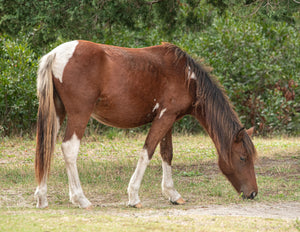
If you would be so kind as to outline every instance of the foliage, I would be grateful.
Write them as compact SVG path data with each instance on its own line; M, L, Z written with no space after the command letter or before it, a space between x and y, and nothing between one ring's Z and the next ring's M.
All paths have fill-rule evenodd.
M294 23L299 20L299 1L295 0L207 0L207 2L215 6L218 10L220 14L225 14L226 11L230 9L230 11L235 13L237 15L244 17L255 17L261 20L270 22L277 21L290 23Z
M169 32L173 29L172 26L175 20L177 5L177 1L171 0L161 1L158 8L155 4L150 4L146 1L140 0L132 0L126 1L120 0L116 1L108 0L81 1L77 0L73 1L55 0L49 1L35 1L13 0L9 1L0 2L0 9L4 9L4 14L1 20L1 26L0 33L3 32L13 35L17 35L19 31L28 34L31 42L35 46L42 47L54 42L60 36L68 40L78 39L97 40L102 38L107 34L111 34L116 30L125 29L136 30L151 26L151 23L157 23L150 20L152 18L158 19L158 21L162 21L165 26L161 31ZM165 14L166 10L170 13Z
M247 127L255 125L258 126L258 131L266 133L271 132L273 133L278 131L292 133L299 133L299 104L300 100L299 91L300 64L299 53L299 45L300 41L299 34L294 28L289 26L285 22L273 24L265 24L254 21L241 21L233 16L231 17L216 19L208 32L201 35L198 41L191 41L193 44L193 52L207 58L206 62L214 67L214 72L220 79L241 117L242 121Z
M13 40L5 35L0 38L0 71L1 69L0 78L0 135L3 134L5 135L13 133L12 132L21 134L31 128L35 123L36 119L37 105L35 85L35 79L37 67L37 58L34 52L30 48L25 38L21 40Z
M38 58L61 43L75 39L86 39L96 42L129 47L141 47L154 45L166 41L176 44L196 58L205 58L205 63L214 68L213 74L217 76L225 88L238 113L246 127L255 126L260 134L279 133L300 134L300 83L299 32L300 24L299 5L296 1L250 0L209 0L205 1L189 0L124 1L120 0L67 1L63 0L31 1L18 0L6 1L0 0L0 59L1 75L0 92L1 122L0 133L4 134L19 133L31 130L34 125L37 103L35 95L35 80ZM187 117L175 125L175 131L196 132L201 130L197 122L192 117ZM106 129L90 122L91 129L96 131ZM146 126L140 130L145 130Z

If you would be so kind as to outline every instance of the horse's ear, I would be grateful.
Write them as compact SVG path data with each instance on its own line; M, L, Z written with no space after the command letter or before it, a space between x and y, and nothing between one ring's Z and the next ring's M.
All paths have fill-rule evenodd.
M235 137L235 142L237 143L241 142L246 132L249 136L250 137L253 135L254 131L255 128L253 127L249 128L251 129L245 130L245 128L241 128Z
M242 128L241 128L235 137L235 142L237 143L241 142L246 132L244 127Z
M249 136L249 137L253 137L252 136L254 133L255 127L252 127L247 130L246 131Z

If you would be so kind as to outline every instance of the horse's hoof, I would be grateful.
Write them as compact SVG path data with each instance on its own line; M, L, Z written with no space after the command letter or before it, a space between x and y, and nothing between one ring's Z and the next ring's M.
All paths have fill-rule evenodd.
M184 199L183 198L179 198L179 199L175 201L171 201L172 204L177 205L184 205L186 203Z
M137 208L138 209L142 208L142 204L140 203L137 204L132 206L133 208Z
M84 209L88 211L94 210L93 209L93 205L91 205L85 208Z

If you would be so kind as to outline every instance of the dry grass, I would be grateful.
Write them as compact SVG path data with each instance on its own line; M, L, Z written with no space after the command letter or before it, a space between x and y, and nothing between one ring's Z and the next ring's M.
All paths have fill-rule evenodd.
M127 202L126 188L137 162L138 157L137 153L141 150L146 135L126 136L121 134L113 139L97 136L85 138L82 142L78 159L78 167L83 188L96 206L105 203ZM214 145L208 137L200 135L191 135L185 136L179 135L174 137L174 148L173 173L175 185L180 193L193 204L213 204L241 202L241 200L237 195L230 184L219 171ZM285 138L265 139L257 138L253 139L259 154L259 158L256 164L256 171L260 193L257 201L292 201L299 200L300 186L300 138ZM25 205L32 204L32 193L35 187L33 164L35 144L34 140L18 138L10 139L5 138L1 143L0 152L0 172L2 193L0 197L6 201L0 201L0 206L14 206L14 203L26 201ZM59 144L58 142L53 160L51 176L49 183L49 192L50 204L68 204L68 197L67 178ZM161 174L161 160L157 151L146 171L141 190L141 197L145 200L157 201L164 199L160 192Z
M117 211L128 210L126 206L127 198L126 187L135 168L138 158L137 154L142 148L146 135L126 136L122 133L112 137L94 135L83 139L78 160L78 167L83 188L87 196L96 207L96 211L87 217L84 212L71 205L68 200L68 183L59 142L57 146L53 159L51 175L48 185L48 196L49 206L55 211L34 211L35 203L33 195L36 186L34 178L34 156L35 144L34 140L27 138L4 138L0 144L0 219L0 232L3 225L9 230L10 221L16 218L27 226L25 230L20 229L15 231L30 231L51 230L82 231L91 227L101 231L111 227L113 232L128 225L130 229L139 231L151 228L158 231L171 228L175 231L186 229L190 230L217 231L224 227L227 232L238 221L234 218L222 217L187 217L132 218L130 212L126 217L111 215L110 211ZM217 163L217 158L213 144L208 137L200 135L177 135L173 137L174 147L173 176L176 188L188 201L186 205L179 208L185 210L196 205L225 204L233 203L246 204L252 204L248 201L243 201L236 193L230 184L220 172ZM277 138L269 139L255 138L254 142L260 155L256 165L256 170L259 189L259 194L256 203L300 201L300 138ZM145 207L157 210L164 210L174 207L162 196L160 186L162 173L160 156L157 152L146 171L140 191L140 195ZM291 221L287 223L283 220L277 220L242 218L243 223L239 231L244 231L243 228L250 228L250 231L285 231L289 230L296 231L299 226L299 221ZM65 215L66 223L61 223L56 228L53 223L57 221L61 211ZM28 218L23 212L31 214L29 221L25 222ZM84 226L87 219L92 227ZM275 230L271 225L275 224L279 230Z

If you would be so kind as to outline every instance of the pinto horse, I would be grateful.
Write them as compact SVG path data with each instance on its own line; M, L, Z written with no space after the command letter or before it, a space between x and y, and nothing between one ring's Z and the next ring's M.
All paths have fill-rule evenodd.
M219 158L219 167L238 193L242 194L244 198L254 199L258 192L254 168L254 160L257 153L250 137L254 129L245 130L222 88L214 78L209 75L201 65L197 63L185 52L178 47L169 43L145 48L126 48L93 43L86 41L70 41L59 46L41 58L38 72L37 85L39 101L37 128L37 142L35 164L36 177L38 184L35 194L38 208L48 207L47 196L47 179L49 174L51 157L54 150L57 134L62 123L67 115L67 125L64 139L61 147L64 156L69 182L69 193L71 202L83 208L89 208L91 204L84 194L80 182L76 164L81 139L91 116L100 122L113 127L126 128L138 127L147 123L152 123L151 127L147 136L136 167L128 186L129 205L138 208L142 206L138 193L145 170L150 161L157 146L160 142L160 152L162 159L163 176L162 181L162 191L173 204L185 204L184 200L174 187L171 172L171 164L173 155L172 142L172 127L175 122L187 114L195 117L205 129L214 142Z

